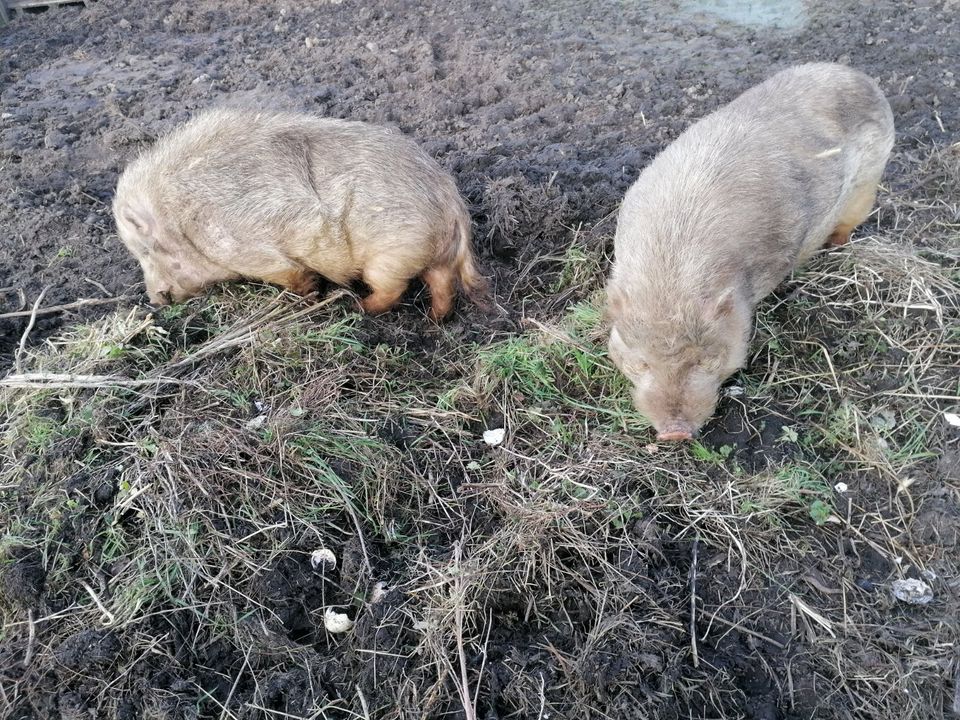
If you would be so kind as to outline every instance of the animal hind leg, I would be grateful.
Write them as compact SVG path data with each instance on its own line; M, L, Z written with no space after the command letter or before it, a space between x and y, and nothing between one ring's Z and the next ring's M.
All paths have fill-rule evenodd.
M827 241L826 246L840 246L847 243L853 230L868 218L876 200L877 190L877 183L871 183L859 187L854 190L849 201L843 210L836 226Z
M431 297L431 307L430 316L434 321L439 322L449 315L451 311L455 294L455 282L453 270L446 267L433 267L424 271L422 275L423 280L429 288Z
M363 280L372 290L371 294L362 300L363 309L370 314L377 314L387 311L396 305L405 291L409 282L409 278L398 278L391 268L381 264L366 268L363 273Z

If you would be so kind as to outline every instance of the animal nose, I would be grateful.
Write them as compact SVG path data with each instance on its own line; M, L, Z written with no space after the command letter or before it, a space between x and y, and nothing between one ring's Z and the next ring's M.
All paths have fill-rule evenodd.
M161 306L168 305L172 302L170 289L164 289L166 290L152 291L148 292L150 303L154 305Z
M667 424L662 430L658 431L657 438L659 440L668 442L690 440L693 436L693 427L682 421L674 421Z

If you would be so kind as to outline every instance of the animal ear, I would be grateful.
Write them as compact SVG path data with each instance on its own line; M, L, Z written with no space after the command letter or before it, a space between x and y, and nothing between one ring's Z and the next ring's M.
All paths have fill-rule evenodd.
M610 329L611 330L607 345L607 349L608 355L615 365L620 366L622 361L622 357L621 348L623 343L615 326Z
M627 299L622 291L612 284L608 284L606 288L606 301L604 313L604 321L610 323L617 318L622 316L627 302Z
M152 216L139 210L129 205L125 204L120 208L120 215L123 220L134 227L141 236L148 237L152 234L153 228Z
M716 319L722 319L730 316L734 312L736 304L736 290L732 287L724 289L715 299L707 300L712 317Z

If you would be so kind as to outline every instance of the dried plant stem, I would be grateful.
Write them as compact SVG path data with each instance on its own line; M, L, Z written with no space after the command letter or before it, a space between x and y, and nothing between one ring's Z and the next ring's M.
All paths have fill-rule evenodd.
M25 350L27 341L30 333L34 327L39 306L46 294L50 289L48 285L41 291L34 304L32 310L27 313L30 319L21 337L15 359L15 366L18 372L21 370L22 357Z
M107 298L81 299L73 302L40 309L39 304L49 287L40 294L32 310L27 310L17 311L0 314L0 320L27 317L35 318L39 316L58 313L81 308L116 303L132 298L132 296L119 296Z

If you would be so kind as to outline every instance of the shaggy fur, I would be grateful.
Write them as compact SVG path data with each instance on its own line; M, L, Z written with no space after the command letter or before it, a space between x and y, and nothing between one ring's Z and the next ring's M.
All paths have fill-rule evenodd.
M615 260L608 286L608 311L611 321L610 356L633 383L636 407L652 421L662 439L688 439L714 412L720 383L745 363L755 304L825 244L842 244L870 212L894 138L893 113L875 82L862 73L840 65L819 63L799 66L780 72L687 129L644 170L621 205L615 242Z
M304 295L313 289L318 274L342 285L361 278L373 291L362 303L368 312L383 312L396 304L412 278L420 274L432 293L431 315L438 320L450 313L457 283L474 299L484 295L485 284L473 261L469 215L452 179L412 141L390 130L362 123L292 114L220 109L204 112L167 136L125 170L118 184L113 210L122 241L141 263L151 302L182 301L214 283L242 278L260 279Z

